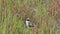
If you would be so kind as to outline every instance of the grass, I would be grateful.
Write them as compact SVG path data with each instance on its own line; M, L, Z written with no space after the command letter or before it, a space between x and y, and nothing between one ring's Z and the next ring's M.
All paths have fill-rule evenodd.
M60 9L60 8L58 8L57 6L55 6L56 7L56 9L55 8L52 8L54 6L53 3L55 3L53 1L51 2L51 0L48 1L48 0L45 0L43 1L43 0L0 0L0 34L58 34L58 33L55 33L56 24L55 23L56 20L60 23L59 21L60 20L59 18L60 18L59 16L59 12L56 9ZM24 22L25 22L26 17L30 17L33 22L35 22L35 23L39 23L38 26L35 26L35 28L26 28ZM57 29L57 30L60 30L60 29ZM54 11L55 9L56 11ZM56 1L56 2L58 2ZM57 11L57 13L56 12ZM56 18L58 18L56 19ZM38 28L38 27L40 27ZM31 2L30 2L31 1ZM58 5L58 4L57 5ZM59 20L58 20L59 19ZM58 27L58 26L57 26Z

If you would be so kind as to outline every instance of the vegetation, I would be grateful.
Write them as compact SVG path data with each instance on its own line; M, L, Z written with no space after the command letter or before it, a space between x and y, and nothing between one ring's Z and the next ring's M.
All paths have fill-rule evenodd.
M60 1L56 0L0 0L0 34L60 34ZM25 25L25 20L28 16L34 24L35 22L36 24L35 28L26 28Z

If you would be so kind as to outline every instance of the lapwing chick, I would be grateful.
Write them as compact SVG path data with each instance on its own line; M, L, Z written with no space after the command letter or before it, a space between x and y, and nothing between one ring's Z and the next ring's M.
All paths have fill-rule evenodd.
M30 21L30 18L27 18L26 21L26 27L34 27L36 25Z
M30 22L30 19L28 17L26 20L26 27L28 27Z

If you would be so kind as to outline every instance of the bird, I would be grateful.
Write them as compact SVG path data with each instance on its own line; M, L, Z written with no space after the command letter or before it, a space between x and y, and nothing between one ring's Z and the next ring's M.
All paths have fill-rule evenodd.
M26 26L27 28L30 22L30 18L26 18Z
M30 21L30 18L26 18L26 27L34 27L36 25Z

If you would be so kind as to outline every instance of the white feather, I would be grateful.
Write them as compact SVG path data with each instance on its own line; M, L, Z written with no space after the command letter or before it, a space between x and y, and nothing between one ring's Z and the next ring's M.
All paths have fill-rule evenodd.
M30 22L31 21L26 21L26 26L28 26Z

